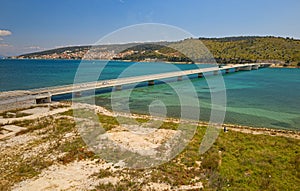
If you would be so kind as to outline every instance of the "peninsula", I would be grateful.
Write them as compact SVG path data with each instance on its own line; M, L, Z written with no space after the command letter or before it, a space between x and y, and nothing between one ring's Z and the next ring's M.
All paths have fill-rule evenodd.
M265 37L253 36L243 36L239 37L209 38L186 39L181 41L173 42L134 43L90 46L80 46L66 47L16 56L11 58L26 59L101 59L108 60L113 59L118 60L141 61L164 61L189 63L193 61L200 62L211 62L211 60L202 56L203 52L199 51L199 55L194 55L194 58L187 57L186 55L178 51L179 47L184 46L199 46L199 43L203 43L207 48L218 63L231 64L254 63L265 62L272 63L276 66L293 67L300 67L300 40L291 38L274 37L270 36ZM86 54L92 47L95 53L89 52L88 57ZM189 54L188 49L186 54Z

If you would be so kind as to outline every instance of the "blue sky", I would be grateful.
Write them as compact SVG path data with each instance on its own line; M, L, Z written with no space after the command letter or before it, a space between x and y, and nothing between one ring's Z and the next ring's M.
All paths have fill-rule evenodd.
M215 37L249 35L258 35L263 36L270 35L274 36L291 37L300 39L300 0L0 0L0 55L12 55L70 45L75 45L92 44L105 35L123 27L147 22L169 24L183 29L198 37Z

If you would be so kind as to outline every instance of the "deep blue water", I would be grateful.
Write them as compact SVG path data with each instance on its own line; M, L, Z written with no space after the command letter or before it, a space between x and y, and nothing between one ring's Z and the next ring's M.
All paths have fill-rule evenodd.
M226 87L227 101L226 115L225 122L244 125L285 129L295 129L300 130L300 69L285 69L265 68L257 70L240 72L223 75ZM80 61L56 60L0 60L0 91L37 88L58 85L69 84L73 83ZM210 113L211 96L207 82L208 77L199 79L195 78L178 82L173 82L152 86L145 86L131 90L125 90L113 93L115 97L119 97L114 104L122 106L123 97L130 93L129 107L132 112L143 113L149 113L149 105L154 101L159 100L163 102L167 109L167 115L175 117L180 117L180 102L177 94L173 88L175 87L187 92L190 91L196 91L196 98L200 101L201 111L200 120L208 120ZM176 67L161 63L142 63L136 64L128 62L110 62L104 67L105 62L99 61L87 61L81 65L81 68L77 74L82 74L74 81L93 81L99 79L110 79L120 77L139 75L171 71L176 71L178 68L183 69L190 69L198 67L194 65L176 65ZM109 108L111 108L112 93L108 92L96 96L95 103ZM195 90L188 88L189 81L192 83Z
M131 62L108 61L83 61L82 64L80 60L20 60L0 59L0 91L21 90L46 87L60 85L73 84L74 78L76 82L91 81L95 81L101 79L113 79L119 77L123 77L139 75L159 73L161 72L176 71L176 67L174 69L170 64L158 63L139 63L138 65ZM182 69L191 69L196 68L195 65L176 65ZM121 74L124 70L129 68L131 66L135 66L129 71ZM80 73L80 77L76 78L76 72Z

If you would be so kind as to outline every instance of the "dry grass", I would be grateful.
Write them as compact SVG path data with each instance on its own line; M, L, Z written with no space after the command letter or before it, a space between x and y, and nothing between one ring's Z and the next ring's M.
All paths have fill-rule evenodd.
M198 127L194 136L185 149L173 159L168 162L155 167L144 169L129 169L116 166L112 169L101 169L91 177L98 179L109 177L116 177L121 180L115 184L109 183L105 184L101 183L94 190L140 190L151 183L163 183L169 185L174 189L178 188L183 185L193 185L198 182L202 182L206 190L300 190L300 140L289 138L275 136L247 134L239 132L230 131L226 133L222 132L213 146L209 151L202 155L199 152L199 146L206 131L206 127ZM69 117L63 117L73 115L72 110L61 114L59 118L50 116L37 120L24 121L16 123L17 126L27 127L27 130L23 131L12 139L22 139L27 135L35 138L25 143L11 146L2 142L0 146L1 150L0 155L0 190L9 190L14 183L37 176L46 168L52 165L61 164L66 164L81 160L92 160L99 157L90 151L77 132L75 122ZM120 125L115 117L98 114L96 116L101 122L106 130L111 130ZM170 122L164 122L161 128L176 130L178 128L178 124ZM81 111L84 117L94 116L94 114L86 111ZM140 119L140 122L145 123L147 119ZM65 136L70 133L73 136Z

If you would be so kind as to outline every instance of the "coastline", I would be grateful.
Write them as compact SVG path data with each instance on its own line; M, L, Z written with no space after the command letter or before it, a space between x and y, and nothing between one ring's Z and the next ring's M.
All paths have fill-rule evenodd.
M230 123L231 122L236 123L235 126L244 124L245 125L252 125L255 129L255 127L262 126L262 128L266 127L267 128L280 128L280 125L269 125L275 121L267 121L267 123L263 123L259 124L260 123L256 122L254 117L252 117L251 120L254 123L243 123L243 121L237 120L226 120ZM22 91L15 90L13 91L6 91L0 92L0 98L1 96L4 100L5 99L4 96L9 96L13 97L13 95L18 94L22 94L23 92L24 96L27 92L26 90ZM293 125L289 128L288 124L285 126L282 127L285 129L297 129L298 131L298 125L294 123L290 123ZM286 70L284 71L288 71L284 73L289 76L290 72L297 72L295 73L297 76L298 72L299 71L293 70ZM276 70L264 70L266 71L261 73L263 74L266 72L271 74L272 75L273 71L275 72ZM247 116L245 115L240 118L242 119L246 119L252 116ZM273 117L271 115L267 114L264 116L262 114L262 117ZM285 110L286 113L289 113L289 110ZM285 72L280 70L278 70L281 74L281 72ZM158 94L162 94L165 92L161 92ZM246 75L252 73L245 73ZM233 74L232 76L228 76L230 77L234 77ZM287 123L291 122L292 121L287 121ZM274 106L276 106L276 103L274 103ZM274 107L270 107L271 110ZM200 80L201 82L204 80ZM165 90L163 89L161 90L163 91ZM231 124L229 125L233 125L235 124ZM157 92L161 91L158 89L159 91ZM62 100L61 97L60 100ZM297 110L296 113L298 113ZM58 100L60 99L55 99Z
M223 122L221 131L225 126L228 130L232 130L244 133L259 134L261 134L273 136L280 136L293 138L298 139L300 139L300 128L299 130L295 130L279 129L267 127L259 127L249 126L237 124L224 123ZM103 112L112 116L117 116L130 117L135 118L150 119L150 116L136 113L131 113L131 114L113 111L113 112L104 107L94 105L93 107L91 104L91 107L86 107L91 109L92 108L99 111L99 112ZM179 119L170 117L167 117L167 118L163 120L166 122L179 123ZM205 121L198 121L196 124L199 126L209 126L209 122ZM194 121L186 120L182 120L182 122L186 123L196 123ZM162 120L160 117L156 117L151 116L151 119Z
M268 67L272 68L276 68L281 69L282 68L295 69L300 69L300 67L298 66L272 66L272 65Z
M171 117L163 118L156 116L151 116L142 114L134 113L125 113L121 112L111 111L101 106L96 105L92 105L84 103L76 103L72 105L71 103L64 101L60 102L55 102L48 104L37 105L32 107L20 109L16 110L19 111L28 110L32 108L48 108L52 107L56 109L52 109L45 112L41 111L27 116L15 118L0 118L0 127L11 124L28 120L34 120L38 119L42 117L48 117L59 113L66 112L73 109L87 109L92 110L105 115L112 117L123 117L135 119L140 119L147 120L151 119L159 121L175 123L177 124L181 122L189 124L194 124L198 126L205 126L205 127L209 126L209 122L205 121L199 121L195 122L195 121L173 118ZM297 139L300 139L300 130L294 130L280 129L264 127L257 127L242 125L237 124L223 123L220 130L221 132L225 128L230 131L235 131L243 133L254 134L260 134L272 136L279 136ZM14 111L7 111L8 114Z
M189 64L194 64L198 65L205 64L212 64L221 65L224 63L216 63L190 62L179 62L161 61L152 61L142 60L138 61L128 60L117 60L99 59L53 59L35 58L2 58L1 60L56 60L79 61L94 61L117 62L125 62L134 63L138 62L145 63L149 63L156 62L170 64L184 64L182 65ZM295 65L291 66L286 66L274 64L272 64L268 67L273 68L286 68L295 69L299 69L300 67ZM225 65L235 65L231 63L229 63ZM237 64L241 64L239 63L234 63ZM259 63L261 62L256 62Z

